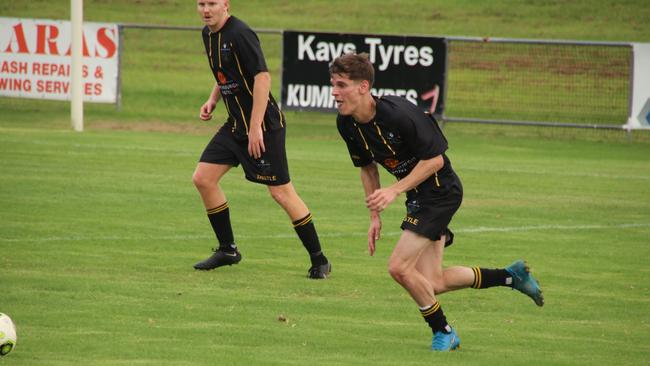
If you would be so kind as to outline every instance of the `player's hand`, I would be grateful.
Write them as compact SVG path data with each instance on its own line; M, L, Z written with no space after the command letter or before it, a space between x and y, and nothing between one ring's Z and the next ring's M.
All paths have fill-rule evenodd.
M396 199L399 194L397 191L389 187L385 188L381 188L376 190L372 193L366 198L366 205L371 211L375 211L379 212L383 211L386 207Z
M380 233L382 224L378 213L374 212L371 215L371 220L370 225L368 231L368 245L369 253L372 257L374 255L376 246L376 241L380 239Z
M265 147L263 137L263 132L261 126L253 127L253 125L249 131L248 138L249 143L248 146L248 151L249 155L256 159L259 159L265 151Z
M212 117L212 113L214 110L216 106L216 102L210 100L203 104L200 109L200 114L199 116L201 120L206 121L210 120Z

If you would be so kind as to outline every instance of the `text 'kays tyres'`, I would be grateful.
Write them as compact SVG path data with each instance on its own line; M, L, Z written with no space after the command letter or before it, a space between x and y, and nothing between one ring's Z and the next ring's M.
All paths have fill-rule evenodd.
M428 46L419 47L412 45L400 45L384 44L382 38L374 37L366 37L363 42L368 48L369 59L379 71L383 71L387 69L389 65L398 65L402 62L409 66L414 66L418 65L426 67L432 65L434 61L433 48ZM321 41L314 43L316 37L313 35L306 36L298 35L298 60L304 60L329 62L344 54L351 53L357 53L357 46L353 43L340 43Z
M369 59L376 69L372 94L377 96L390 95L402 96L425 111L443 114L446 76L447 39L435 37L380 35L285 31L283 35L283 56L281 101L284 109L335 111L335 102L331 94L329 71L329 64L338 57L350 53L367 53Z

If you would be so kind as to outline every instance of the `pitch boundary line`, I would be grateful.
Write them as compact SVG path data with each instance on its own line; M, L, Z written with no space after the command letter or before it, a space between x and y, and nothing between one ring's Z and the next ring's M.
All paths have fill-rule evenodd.
M510 227L475 227L454 229L454 233L466 233L473 234L478 233L543 231L549 230L558 231L603 230L614 229L646 228L650 227L650 223L627 223L629 224L607 225L596 224L590 225L545 225ZM125 240L190 240L209 239L214 238L214 235L203 234L201 235L165 235L157 236L153 235L147 236L114 236L96 237L80 236L29 238L0 238L0 242L10 243L35 242L76 241L102 241ZM238 238L247 239L274 239L295 238L295 233L289 234L257 235L237 235ZM345 233L341 232L329 233L319 233L319 237L324 238L359 237L364 237L368 234L360 232L353 232ZM400 235L402 231L394 231L382 233L382 237L396 237Z

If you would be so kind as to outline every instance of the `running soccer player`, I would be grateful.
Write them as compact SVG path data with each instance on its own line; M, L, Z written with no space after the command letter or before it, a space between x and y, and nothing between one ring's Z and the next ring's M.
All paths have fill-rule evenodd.
M454 235L448 227L452 217L461 204L463 192L462 184L445 153L448 147L447 141L433 117L403 98L394 96L374 97L370 92L374 79L374 69L366 54L346 54L334 60L329 67L333 95L338 109L337 127L346 144L354 166L360 167L362 185L366 196L366 204L370 212L370 224L368 232L368 246L370 255L374 255L376 242L380 237L381 226L380 213L402 193L406 193L406 215L401 225L403 231L389 259L389 273L410 295L419 307L421 314L432 330L432 349L436 351L449 351L459 347L460 341L456 332L448 323L436 296L445 292L471 287L477 289L499 286L511 287L531 297L538 306L543 306L542 291L524 261L520 260L503 269L455 266L442 269L443 249L453 243ZM377 162L397 178L397 183L381 188Z
M219 243L218 247L210 257L194 265L195 270L208 270L239 263L242 257L235 243L226 196L219 184L222 178L232 167L241 164L247 180L267 186L271 196L285 211L293 223L294 228L310 257L311 265L308 271L308 278L323 279L330 275L331 265L322 251L318 236L309 209L296 192L290 180L285 147L286 120L270 92L271 80L257 35L247 24L229 13L229 0L197 0L197 10L205 25L201 32L210 67L216 80L214 87L208 99L200 108L200 119L206 121L210 120L217 102L222 98L228 114L227 120L210 141L201 156L193 175L193 182L198 190L207 211L207 216Z

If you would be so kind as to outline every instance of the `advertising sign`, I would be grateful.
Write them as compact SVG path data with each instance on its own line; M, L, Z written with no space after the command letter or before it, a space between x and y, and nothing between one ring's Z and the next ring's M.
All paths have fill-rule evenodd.
M69 21L9 18L0 17L0 96L61 100L70 100L71 27ZM117 24L85 22L83 30L83 86L84 102L116 103L118 96L118 68L119 32Z
M427 111L442 115L444 110L444 96L446 75L447 47L445 38L405 36L373 35L307 32L285 31L283 35L283 59L281 99L283 108L287 110L309 110L336 111L335 101L332 96L328 70L329 63L339 56L348 53L367 53L375 68L375 81L372 93L377 96L388 95L397 95L402 96Z

